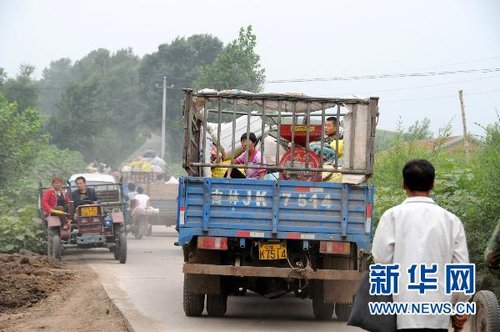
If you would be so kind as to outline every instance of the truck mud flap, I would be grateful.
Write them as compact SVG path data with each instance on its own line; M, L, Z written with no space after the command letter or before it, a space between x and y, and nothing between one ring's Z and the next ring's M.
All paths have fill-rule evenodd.
M328 280L324 281L323 290L323 298L326 303L338 303L349 304L353 303L353 298L359 281L345 280ZM351 257L330 257L328 256L323 258L323 268L344 270L351 271L355 268L355 260Z
M186 274L185 282L186 286L190 293L197 294L217 295L221 293L221 279L219 275ZM188 258L189 263L220 264L220 252L214 251L198 250L195 254Z
M220 294L221 290L220 283L220 276L208 275L186 274L186 278L185 280L186 286L190 293L197 294L202 294L215 295Z
M353 303L353 297L357 288L359 281L340 280L336 280L332 281L328 280L324 281L323 290L323 298L326 303L341 303L348 304Z

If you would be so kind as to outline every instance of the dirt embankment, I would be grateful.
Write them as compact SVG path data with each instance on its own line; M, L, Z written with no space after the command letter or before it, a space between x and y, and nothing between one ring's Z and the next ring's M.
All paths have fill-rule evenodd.
M0 331L22 331L26 330L63 331L127 331L125 324L120 315L115 309L102 286L95 272L86 267L69 265L47 257L28 252L17 254L0 254Z
M45 298L53 292L58 290L66 283L74 278L74 272L63 268L62 263L54 259L28 252L18 254L0 254L0 313L13 311L13 309L32 306L34 304Z

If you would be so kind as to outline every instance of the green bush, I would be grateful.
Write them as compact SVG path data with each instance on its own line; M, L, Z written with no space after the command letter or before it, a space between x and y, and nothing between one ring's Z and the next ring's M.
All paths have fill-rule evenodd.
M34 217L36 214L36 205L31 204L19 209L2 209L0 212L0 252L16 252L22 249L30 250L31 251L41 253L45 252L45 228L40 219ZM0 197L0 204L5 203L5 198Z
M412 159L427 159L432 162L436 169L436 175L435 186L431 196L438 204L458 216L463 222L467 238L470 260L476 264L478 283L479 288L494 290L500 299L500 281L494 279L484 265L484 250L500 215L500 169L500 124L498 122L485 128L487 134L483 139L479 140L470 160L466 160L464 153L460 150L448 151L442 149L442 145L449 132L449 127L445 129L432 148L424 147L414 140L403 142L404 132L400 129L394 138L392 149L376 152L375 161L374 177L370 181L376 185L375 206L375 223L377 223L382 213L389 208L402 202L405 197L402 185L402 169L405 163Z
M45 248L45 231L43 222L38 217L38 192L39 182L48 187L54 174L65 177L84 168L85 164L80 153L66 150L59 150L54 146L46 144L47 138L40 134L41 123L36 110L30 109L19 112L15 103L9 103L0 94L0 123L10 124L8 133L0 143L0 151L8 153L8 157L2 167L0 183L2 185L0 191L0 252L14 252L25 249L37 252L43 252Z

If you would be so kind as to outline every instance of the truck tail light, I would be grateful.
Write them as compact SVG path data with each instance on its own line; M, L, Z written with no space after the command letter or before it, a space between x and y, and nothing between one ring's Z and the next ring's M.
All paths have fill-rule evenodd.
M327 241L320 241L320 253L325 254L334 254L349 255L351 250L350 248L351 248L350 242Z
M366 216L365 229L365 233L368 234L371 232L372 222L372 206L371 204L367 204L366 207Z
M197 240L197 246L199 249L220 250L226 250L228 249L228 245L227 238L225 237L213 237L200 236Z

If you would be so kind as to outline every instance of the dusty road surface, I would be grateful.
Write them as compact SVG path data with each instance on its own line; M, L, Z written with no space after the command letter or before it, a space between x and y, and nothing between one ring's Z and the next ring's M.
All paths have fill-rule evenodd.
M71 264L61 263L53 259L27 252L13 255L0 254L0 331L123 331L127 330L121 315L115 308L104 290L96 273L91 269L83 265L76 266Z
M174 246L177 234L174 229L168 229L163 226L155 226L153 236L135 240L129 234L128 243L128 259L126 265L116 264L109 252L102 250L81 252L66 256L64 260L72 263L89 265L97 272L110 297L122 311L135 331L333 331L361 331L360 329L349 327L343 322L339 322L334 319L327 322L316 321L313 317L311 300L307 300L289 296L274 300L269 300L251 293L243 297L229 297L227 315L222 318L214 318L206 316L195 318L185 317L182 307L182 292L183 280L182 267L183 261L181 248Z
M183 260L180 248L174 246L177 234L174 230L159 226L154 228L153 236L138 240L128 237L128 260L126 264L119 264L108 250L100 249L68 252L63 258L63 263L30 260L30 264L22 263L19 258L13 261L6 259L11 272L8 278L0 273L0 291L4 294L17 294L18 298L30 293L39 299L33 300L35 304L19 309L0 310L0 331L126 331L130 329L136 331L330 331L346 332L363 330L347 326L334 318L330 321L317 321L313 318L311 300L300 299L293 296L287 296L274 300L268 300L252 293L242 297L229 297L227 315L222 318L207 317L191 318L185 316L182 307L182 294L183 276L181 271ZM29 266L33 267L36 273L26 273L27 285L34 285L26 292L7 291L9 280L15 279L15 274L22 270L31 271ZM51 274L65 283L61 289L46 279ZM1 297L0 309L2 304L16 306L16 297L6 302L6 297ZM50 297L41 296L47 288L51 293ZM33 278L42 276L42 282ZM21 270L12 270L14 265ZM114 310L116 304L120 312ZM463 331L469 331L468 325Z

